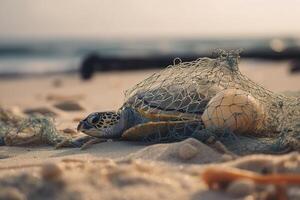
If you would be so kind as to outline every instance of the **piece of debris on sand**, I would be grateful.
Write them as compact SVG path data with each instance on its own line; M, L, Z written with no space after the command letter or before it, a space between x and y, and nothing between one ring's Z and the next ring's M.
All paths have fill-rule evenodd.
M215 190L220 190L235 198L242 198L250 195L254 199L276 199L280 200L295 199L300 199L300 154L296 152L284 156L258 155L249 156L238 159L230 163L227 163L222 166L210 166L204 169L202 176L203 179L210 189Z
M66 111L81 111L85 110L83 106L81 106L78 102L74 101L60 101L62 102L55 103L54 106L55 107L61 110Z
M61 134L56 128L52 119L48 117L41 115L32 116L28 117L18 115L11 110L0 107L0 145L16 146L20 146L36 144L47 144L54 145L64 140L67 136Z

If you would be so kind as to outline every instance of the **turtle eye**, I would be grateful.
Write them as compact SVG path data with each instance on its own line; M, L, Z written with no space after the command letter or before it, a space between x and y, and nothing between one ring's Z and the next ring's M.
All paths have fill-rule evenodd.
M100 116L99 115L95 113L96 114L92 114L88 119L88 121L90 124L94 124L93 125L98 123L100 118Z

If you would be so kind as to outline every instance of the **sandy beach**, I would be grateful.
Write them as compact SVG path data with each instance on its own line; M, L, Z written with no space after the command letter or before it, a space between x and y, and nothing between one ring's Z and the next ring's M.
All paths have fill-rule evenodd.
M247 163L259 172L264 169L277 170L284 172L300 172L300 157L296 152L286 155L269 156L255 155L242 158L237 158L215 149L193 139L189 139L179 143L146 145L138 142L131 142L121 141L96 144L85 150L81 150L77 148L67 148L57 149L43 144L23 147L0 146L0 199L120 199L238 199L265 199L277 194L278 189L271 185L258 185L250 181L233 185L225 190L210 190L204 180L201 179L201 173L208 166L245 168L243 163ZM152 74L155 70L141 71L107 72L97 74L92 80L83 82L77 75L59 75L55 76L0 80L0 105L20 113L28 112L33 109L41 108L51 110L53 113L55 124L58 130L75 130L79 120L91 112L100 111L116 110L122 105L124 98L124 91ZM287 62L265 62L243 61L240 66L242 72L256 82L275 92L292 91L300 91L300 74L290 74ZM53 105L65 100L71 100L77 103L81 108L76 111L64 111ZM185 146L192 146L198 154L192 158L188 158L177 153ZM290 199L300 198L300 191L299 186L286 189ZM293 163L292 167L281 163Z

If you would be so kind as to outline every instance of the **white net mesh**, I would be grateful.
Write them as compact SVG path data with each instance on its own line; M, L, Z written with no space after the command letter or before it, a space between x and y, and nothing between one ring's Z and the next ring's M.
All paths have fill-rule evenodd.
M154 74L126 92L126 96L125 105L130 106L138 110L142 110L147 115L155 113L161 115L176 115L177 117L167 119L170 120L185 121L189 120L202 121L201 118L210 101L218 94L229 89L234 89L242 92L236 92L231 99L227 96L226 102L222 101L215 101L214 109L217 110L222 107L221 111L210 112L212 119L218 113L217 119L221 123L215 123L216 128L227 128L219 124L234 123L229 121L235 120L235 125L240 124L247 126L247 131L250 135L265 136L271 137L277 135L284 130L288 130L293 129L298 122L297 118L300 114L300 103L299 98L277 94L257 84L241 73L238 68L239 55L239 51L227 51L218 49L214 52L215 58L203 58L190 62L179 62L159 72ZM178 138L189 136L194 132L200 130L203 132L204 126L192 122L192 128L189 123L188 126L180 125L170 127L170 129L168 137L178 134ZM161 140L161 131L157 129L156 139ZM190 129L184 135L180 134L177 130ZM156 118L156 122L166 120L164 117ZM240 120L237 115L237 113L244 114ZM239 134L240 129L236 129L235 134ZM249 126L250 122L254 123ZM239 95L243 96L240 99Z

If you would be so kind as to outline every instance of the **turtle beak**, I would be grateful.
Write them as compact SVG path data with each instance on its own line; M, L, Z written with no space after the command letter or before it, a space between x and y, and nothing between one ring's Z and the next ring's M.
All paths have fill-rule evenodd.
M88 130L94 127L90 125L85 121L80 121L77 127L77 131L80 132L80 131L85 132L83 131Z
M80 121L77 127L77 132L80 132L82 130L83 122L84 121Z

